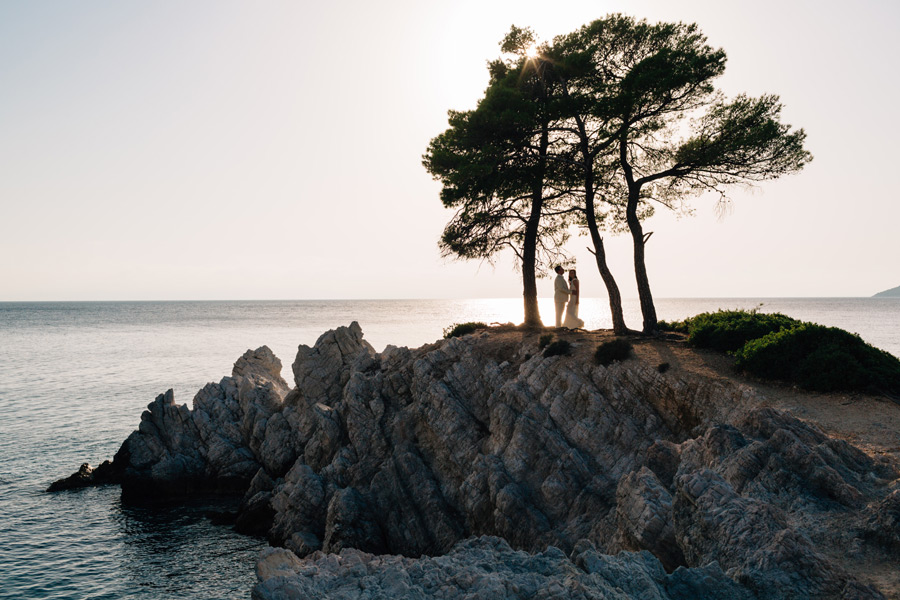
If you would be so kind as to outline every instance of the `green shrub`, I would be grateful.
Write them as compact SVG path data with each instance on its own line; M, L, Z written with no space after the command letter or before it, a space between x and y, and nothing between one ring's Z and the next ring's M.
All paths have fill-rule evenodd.
M658 321L657 327L661 331L667 331L684 333L688 333L688 327L687 322L691 319L687 319L684 321L674 321L670 322L663 320Z
M453 324L449 327L444 329L443 333L445 339L464 336L478 330L487 328L486 324L482 322L467 322L463 323Z
M631 354L633 348L631 343L624 339L620 338L615 339L601 343L597 348L594 355L594 360L597 365L607 366L616 361L622 361L628 358Z
M567 340L556 340L545 347L543 354L544 357L548 357L560 355L568 355L571 353L572 345Z
M735 354L737 367L759 377L783 380L812 391L861 391L896 394L900 392L900 361L895 357L864 342L859 336L840 329L808 323L803 323L791 328L773 332L749 342Z
M550 344L553 339L553 334L545 334L540 336L538 345L539 349L543 350L548 344Z
M766 314L755 311L733 310L721 311L702 313L682 321L667 322L661 321L658 328L665 331L675 331L688 334L688 342L696 347L713 349L726 352L733 352L741 348L749 341L763 336L799 325L801 322L779 313Z

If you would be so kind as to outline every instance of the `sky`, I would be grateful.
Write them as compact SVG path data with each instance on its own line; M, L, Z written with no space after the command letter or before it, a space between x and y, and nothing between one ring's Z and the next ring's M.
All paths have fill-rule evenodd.
M439 186L420 164L430 139L447 128L447 110L474 108L487 83L486 62L499 56L498 43L512 24L532 27L544 41L615 11L654 21L695 21L713 46L726 50L727 70L717 83L727 95L775 93L782 97L784 122L805 129L814 160L801 173L730 193L733 210L722 219L716 213L714 196L693 199L693 216L656 215L644 227L655 234L647 245L647 268L655 297L736 297L865 296L900 285L900 203L892 178L898 157L900 78L900 4L892 0L833 1L599 0L423 2L419 0L349 1L158 1L150 2L5 0L0 3L0 301L95 300L416 298L518 297L523 287L510 255L493 265L442 259L436 243L451 213L439 203ZM629 236L606 237L610 264L625 297L636 297ZM578 267L584 297L605 295L585 237L575 237L568 247ZM552 295L552 279L539 280L541 295Z

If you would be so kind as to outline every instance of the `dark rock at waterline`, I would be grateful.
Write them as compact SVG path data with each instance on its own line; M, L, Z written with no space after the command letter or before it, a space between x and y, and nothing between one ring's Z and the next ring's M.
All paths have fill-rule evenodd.
M251 500L244 503L236 517L235 523L235 529L239 532L248 535L264 536L268 534L274 520L275 512L271 504L272 494L267 492L263 492L254 496Z
M215 525L221 525L230 526L235 524L237 517L237 512L233 511L209 510L204 513L205 517L210 520L211 523Z
M54 482L47 488L46 492L53 492L101 485L121 483L120 475L111 461L105 461L96 468L92 468L88 463L83 463L77 472L66 478L61 479Z

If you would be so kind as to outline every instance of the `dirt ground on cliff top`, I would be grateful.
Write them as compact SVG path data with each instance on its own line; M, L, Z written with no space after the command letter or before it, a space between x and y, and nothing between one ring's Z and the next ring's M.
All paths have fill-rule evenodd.
M753 378L735 371L732 358L719 352L689 347L681 334L672 334L664 338L649 338L638 335L625 336L632 343L635 357L655 367L668 362L668 372L676 376L681 372L742 384L756 390L756 406L766 406L790 412L799 419L815 424L830 436L847 441L874 457L885 457L900 468L900 405L887 398L857 393L821 393L805 391L790 385ZM537 345L541 335L552 334L554 339L565 340L574 345L572 356L591 362L597 345L616 337L611 330L586 331L549 328L542 330L525 330L510 326L490 327L487 337L489 348L494 344L498 357L508 353L510 345L525 343ZM900 571L894 563L869 553L850 557L844 554L838 555L839 549L819 548L866 583L874 585L886 598L900 600Z
M787 384L761 380L739 373L733 368L733 358L719 352L689 347L680 334L669 334L666 339L645 337L638 335L625 336L633 345L635 357L655 367L663 363L669 363L669 372L676 376L680 371L715 379L726 380L748 386L756 391L758 405L789 411L800 419L814 423L830 436L847 441L873 456L886 456L900 465L900 405L887 398L857 393L827 393L809 392ZM517 342L537 343L541 335L552 334L554 339L567 340L575 345L574 355L590 361L598 344L616 337L610 330L587 331L549 328L536 331L503 326L489 328L490 338L502 347Z

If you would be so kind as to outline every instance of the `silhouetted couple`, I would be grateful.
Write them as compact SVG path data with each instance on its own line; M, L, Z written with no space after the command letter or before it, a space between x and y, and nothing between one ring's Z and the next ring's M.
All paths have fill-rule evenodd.
M555 291L554 296L556 312L556 327L564 326L572 329L584 327L584 321L578 318L580 284L575 269L570 269L568 273L568 283L564 275L565 271L559 264L555 269L557 275L554 285ZM563 314L565 310L565 319L563 322Z

